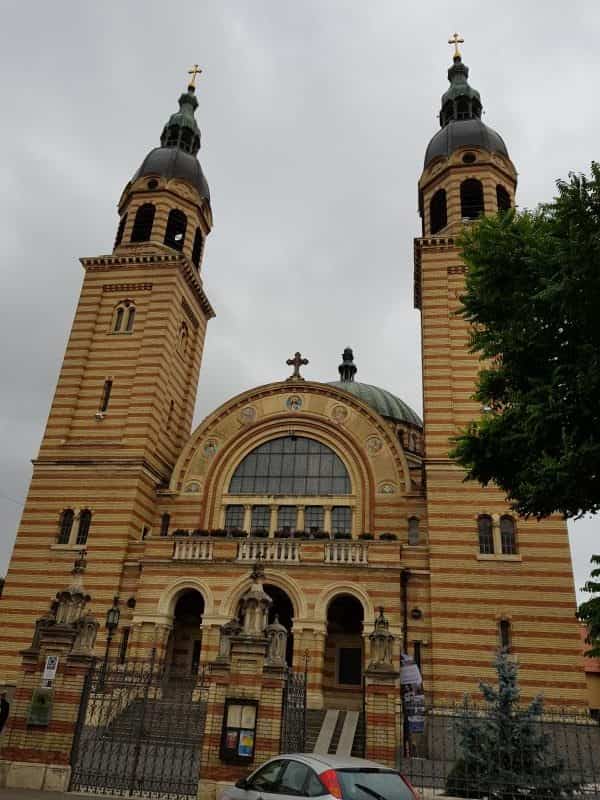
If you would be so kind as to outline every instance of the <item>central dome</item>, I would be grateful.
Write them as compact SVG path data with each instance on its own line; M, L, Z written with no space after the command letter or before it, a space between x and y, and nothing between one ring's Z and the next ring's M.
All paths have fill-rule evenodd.
M478 118L451 121L434 135L427 146L424 162L425 167L439 156L448 157L459 148L464 146L481 148L490 152L497 152L508 157L508 152L502 137L494 130L486 125Z
M419 416L402 400L390 392L374 385L352 381L335 381L327 384L343 391L349 393L366 404L382 416L397 422L404 422L422 428L423 423Z

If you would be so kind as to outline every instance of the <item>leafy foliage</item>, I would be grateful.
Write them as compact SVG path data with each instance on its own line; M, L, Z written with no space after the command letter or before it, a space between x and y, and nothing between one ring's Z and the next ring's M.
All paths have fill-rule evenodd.
M571 173L568 181L557 181L558 197L534 211L510 211L483 219L463 232L460 243L468 270L460 314L473 325L470 348L484 360L475 397L487 412L457 438L452 455L467 471L467 477L486 485L492 481L502 488L519 514L541 518L559 511L569 518L600 509L600 165L592 163L591 177Z
M580 605L577 612L577 618L587 626L587 632L586 642L590 645L590 649L585 652L585 656L596 657L600 657L600 555L593 555L591 558L591 563L597 565L591 572L591 577L582 588L583 591L595 595L589 600Z
M458 797L480 798L487 797L491 800L514 800L525 797L531 800L545 800L575 796L578 785L565 776L563 761L550 755L551 744L549 736L541 730L540 720L543 710L543 701L539 696L527 708L519 709L520 694L517 679L517 665L510 660L506 652L500 651L494 662L498 677L498 688L482 683L480 686L488 707L484 713L478 715L465 698L462 716L459 723L459 734L462 753L446 780L446 793Z

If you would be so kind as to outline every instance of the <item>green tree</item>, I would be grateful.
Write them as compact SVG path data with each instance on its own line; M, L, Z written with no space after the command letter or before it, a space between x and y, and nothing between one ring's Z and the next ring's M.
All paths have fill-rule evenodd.
M460 314L473 325L470 348L484 360L475 396L485 413L457 437L452 455L467 471L467 477L486 485L493 482L503 489L516 511L525 516L543 517L559 511L568 518L600 509L600 165L592 163L591 177L572 173L567 181L557 181L558 194L553 201L532 211L511 211L485 218L463 231L459 242L468 270Z
M479 684L487 707L483 710L473 709L466 696L458 727L459 740L462 756L455 764L446 781L446 793L453 796L475 798L487 797L491 800L515 800L526 797L530 800L546 800L573 797L579 785L572 782L565 773L564 762L551 754L552 746L550 738L542 729L543 700L539 696L523 709L519 707L518 667L504 651L500 651L494 662L498 678L497 688L485 683Z
M595 596L580 605L577 611L577 618L587 626L587 633L586 642L590 645L590 649L585 652L585 656L596 657L600 657L600 555L593 555L590 562L598 566L592 569L590 578L582 588L582 590Z

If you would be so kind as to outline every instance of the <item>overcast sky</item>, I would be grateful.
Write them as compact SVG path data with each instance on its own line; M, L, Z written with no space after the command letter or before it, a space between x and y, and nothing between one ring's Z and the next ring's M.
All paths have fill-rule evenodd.
M196 423L222 401L247 388L288 376L285 360L298 349L311 360L304 374L313 380L334 380L343 347L353 345L361 380L388 388L421 412L419 313L412 308L412 240L420 232L416 192L425 146L438 127L436 116L452 54L446 39L457 29L466 39L463 49L472 85L481 92L487 123L502 133L519 174L518 203L528 207L553 196L554 179L600 158L600 104L596 103L600 78L600 5L593 0L485 3L463 0L410 3L400 0L258 0L132 1L108 2L0 0L0 80L3 112L0 133L1 294L0 497L0 575L8 561L31 472L30 460L37 453L82 281L79 257L110 253L117 223L116 205L122 189L149 149L157 145L161 129L187 82L186 69L196 61L204 70L198 89L202 149L199 155L211 188L214 228L206 246L204 285L218 316L209 325L196 410ZM590 554L600 551L597 520L584 520L570 526L577 585L586 579Z

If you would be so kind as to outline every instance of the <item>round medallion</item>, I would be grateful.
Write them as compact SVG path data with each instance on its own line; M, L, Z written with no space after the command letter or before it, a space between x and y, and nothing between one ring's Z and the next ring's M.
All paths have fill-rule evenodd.
M200 485L199 483L195 481L190 481L186 486L184 490L185 493L198 493L200 490Z
M302 400L300 396L296 395L292 395L287 398L286 403L287 408L292 411L297 411L301 409L302 405Z
M247 406L242 409L239 414L239 419L242 424L250 424L254 422L256 418L257 414L256 409L251 406Z
M390 483L383 483L382 485L381 483L379 490L381 494L394 494L396 490L394 484Z
M368 437L366 441L366 448L368 452L372 455L379 453L383 446L381 439L377 436L373 435Z
M203 447L203 451L206 457L211 458L217 452L218 446L217 442L214 440L208 440Z
M345 423L348 417L348 410L345 406L341 405L337 405L333 407L331 412L331 416L336 423L341 424Z

